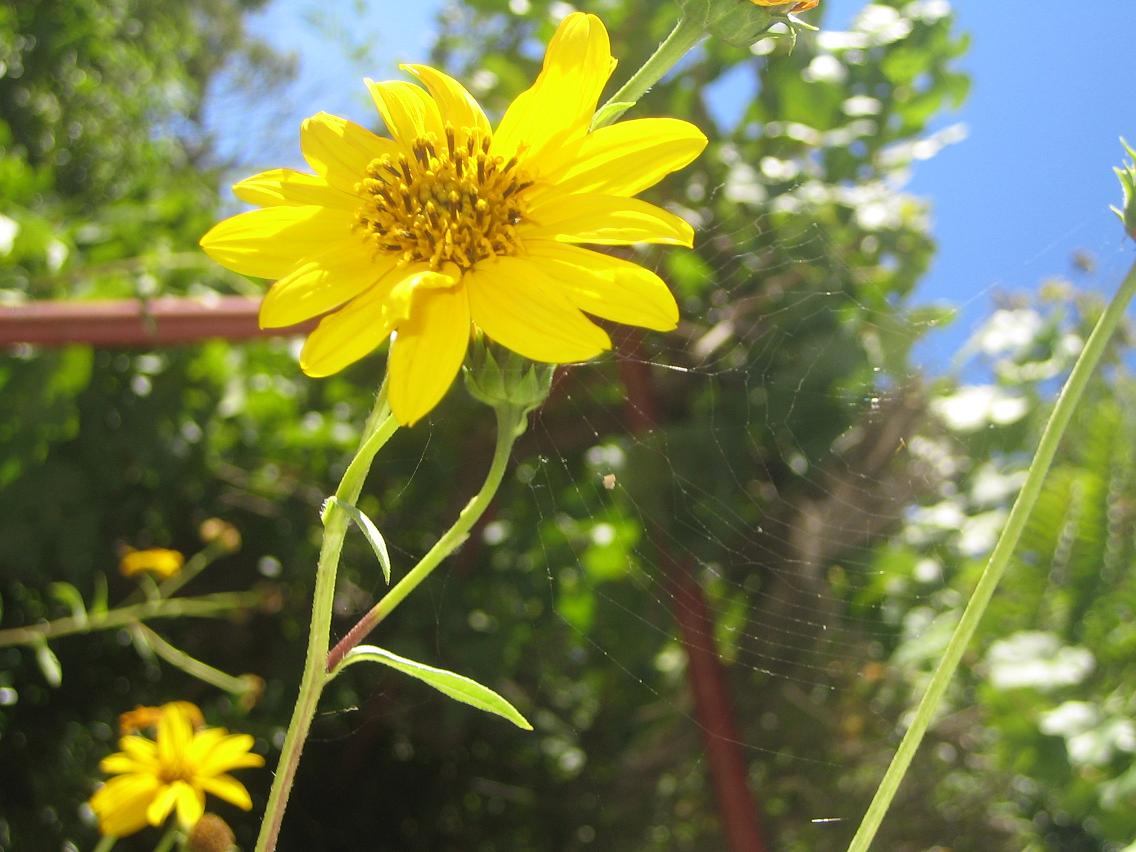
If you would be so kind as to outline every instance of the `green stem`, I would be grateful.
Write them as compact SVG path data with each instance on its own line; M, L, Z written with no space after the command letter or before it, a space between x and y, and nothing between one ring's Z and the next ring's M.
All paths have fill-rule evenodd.
M288 799L305 741L323 688L327 680L325 661L330 639L330 629L337 568L349 520L347 512L333 502L323 514L324 532L316 575L312 615L305 663L298 697L287 732L256 845L257 852L272 852L275 848ZM355 506L374 456L399 427L389 410L384 385L365 426L359 449L344 474L335 495L337 500Z
M116 844L118 838L111 836L103 836L94 849L94 852L110 852Z
M495 408L497 423L496 445L491 465L481 489L465 506L454 523L409 573L386 594L343 638L327 656L326 670L334 675L345 655L361 641L415 589L429 576L431 572L467 538L469 532L490 504L502 481L513 446L524 422L525 412L511 406L502 405Z
M138 624L137 628L144 640L157 656L195 678L234 695L242 695L251 688L248 680L230 675L195 658L168 642L156 632L142 624Z
M176 824L169 828L159 841L155 847L153 852L169 852L173 847L179 838L179 830Z
M596 112L591 129L595 130L613 123L645 94L695 46L705 37L706 33L702 25L683 14L671 32L639 70Z
M928 728L938 709L944 694L1002 576L1042 489L1043 482L1078 403L1111 338L1136 290L1136 265L1132 266L1116 294L1098 321L1059 396L1043 432L1024 484L1013 506L995 547L945 651L917 708L913 719L849 847L849 852L865 852L869 847Z
M225 548L217 542L210 542L200 551L192 556L178 573L159 584L158 590L161 597L169 597L197 576L220 556L226 552Z
M231 611L253 607L260 601L260 594L249 592L235 593L220 593L195 597L166 599L160 598L133 605L110 610L100 614L88 614L84 617L67 617L24 627L12 628L0 631L0 647L19 645L34 645L40 642L78 633L88 633L119 628L143 621L164 618L193 617L215 617Z

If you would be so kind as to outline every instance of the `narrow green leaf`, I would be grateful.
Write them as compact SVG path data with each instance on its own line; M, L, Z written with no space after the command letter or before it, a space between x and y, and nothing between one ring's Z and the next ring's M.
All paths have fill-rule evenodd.
M353 522L363 533L381 565L386 582L389 586L391 579L391 563L386 543L381 533L371 519L356 507L333 497L329 497L327 502L329 507L333 504L342 508Z
M104 615L108 609L108 582L105 574L100 572L95 575L95 588L91 604L89 608L89 612L96 617Z
M84 624L87 620L87 610L81 594L76 587L69 583L63 582L54 582L49 585L49 594L69 609L72 617L79 622Z
M349 651L336 671L359 662L373 662L388 666L420 680L453 699L481 710L503 717L524 730L533 730L532 725L505 699L497 693L469 678L453 672L433 667L404 658L376 646L360 645Z
M62 667L57 657L51 649L46 641L37 642L35 653L37 663L45 679L49 685L56 688L60 686L62 681Z

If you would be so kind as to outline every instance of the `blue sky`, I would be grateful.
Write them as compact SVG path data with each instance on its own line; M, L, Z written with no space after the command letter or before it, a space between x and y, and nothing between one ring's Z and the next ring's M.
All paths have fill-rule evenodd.
M1136 142L1136 61L1132 53L1136 27L1136 0L1099 0L1093 3L1039 4L1016 0L954 0L958 29L971 33L973 46L960 63L973 77L972 95L961 110L944 118L942 123L965 122L968 138L916 167L909 190L930 200L939 253L917 296L924 301L948 301L961 309L954 325L933 335L917 352L927 366L943 368L978 322L989 312L995 292L1028 289L1055 275L1069 275L1082 287L1111 292L1133 256L1133 243L1123 240L1118 222L1107 208L1120 197L1112 167L1120 161L1119 135ZM399 15L390 15L391 0L274 0L250 21L252 29L280 49L300 56L299 76L285 96L254 115L225 113L223 101L214 105L213 121L224 149L249 166L298 165L297 126L303 116L321 108L371 125L374 115L361 82L363 75L388 76L399 61L422 60L430 45L433 22L442 0L411 0L399 4ZM844 28L863 5L862 0L824 0L826 28ZM1070 262L1075 250L1088 250L1098 263L1094 275L1075 273ZM1091 16L1078 10L1092 6Z

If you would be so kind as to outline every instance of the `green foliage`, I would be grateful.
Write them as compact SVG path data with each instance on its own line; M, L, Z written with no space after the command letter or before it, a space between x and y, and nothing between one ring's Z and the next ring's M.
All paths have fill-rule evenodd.
M341 665L341 669L362 662L372 662L388 666L423 682L458 702L464 703L488 713L501 716L523 730L532 731L532 725L504 698L492 690L462 675L406 659L376 646L359 645L346 654Z

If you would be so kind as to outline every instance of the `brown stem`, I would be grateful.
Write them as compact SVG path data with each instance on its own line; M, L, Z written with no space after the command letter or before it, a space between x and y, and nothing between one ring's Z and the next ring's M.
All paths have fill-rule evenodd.
M746 763L739 747L740 742L724 670L714 647L713 619L703 591L690 565L676 560L667 547L665 535L654 526L648 523L647 535L666 568L674 615L689 662L687 673L695 704L696 716L701 727L711 775L723 827L731 852L767 852L758 805L748 788ZM661 406L648 363L639 356L638 341L631 341L621 362L621 372L627 392L626 416L631 434L640 437L660 426Z

